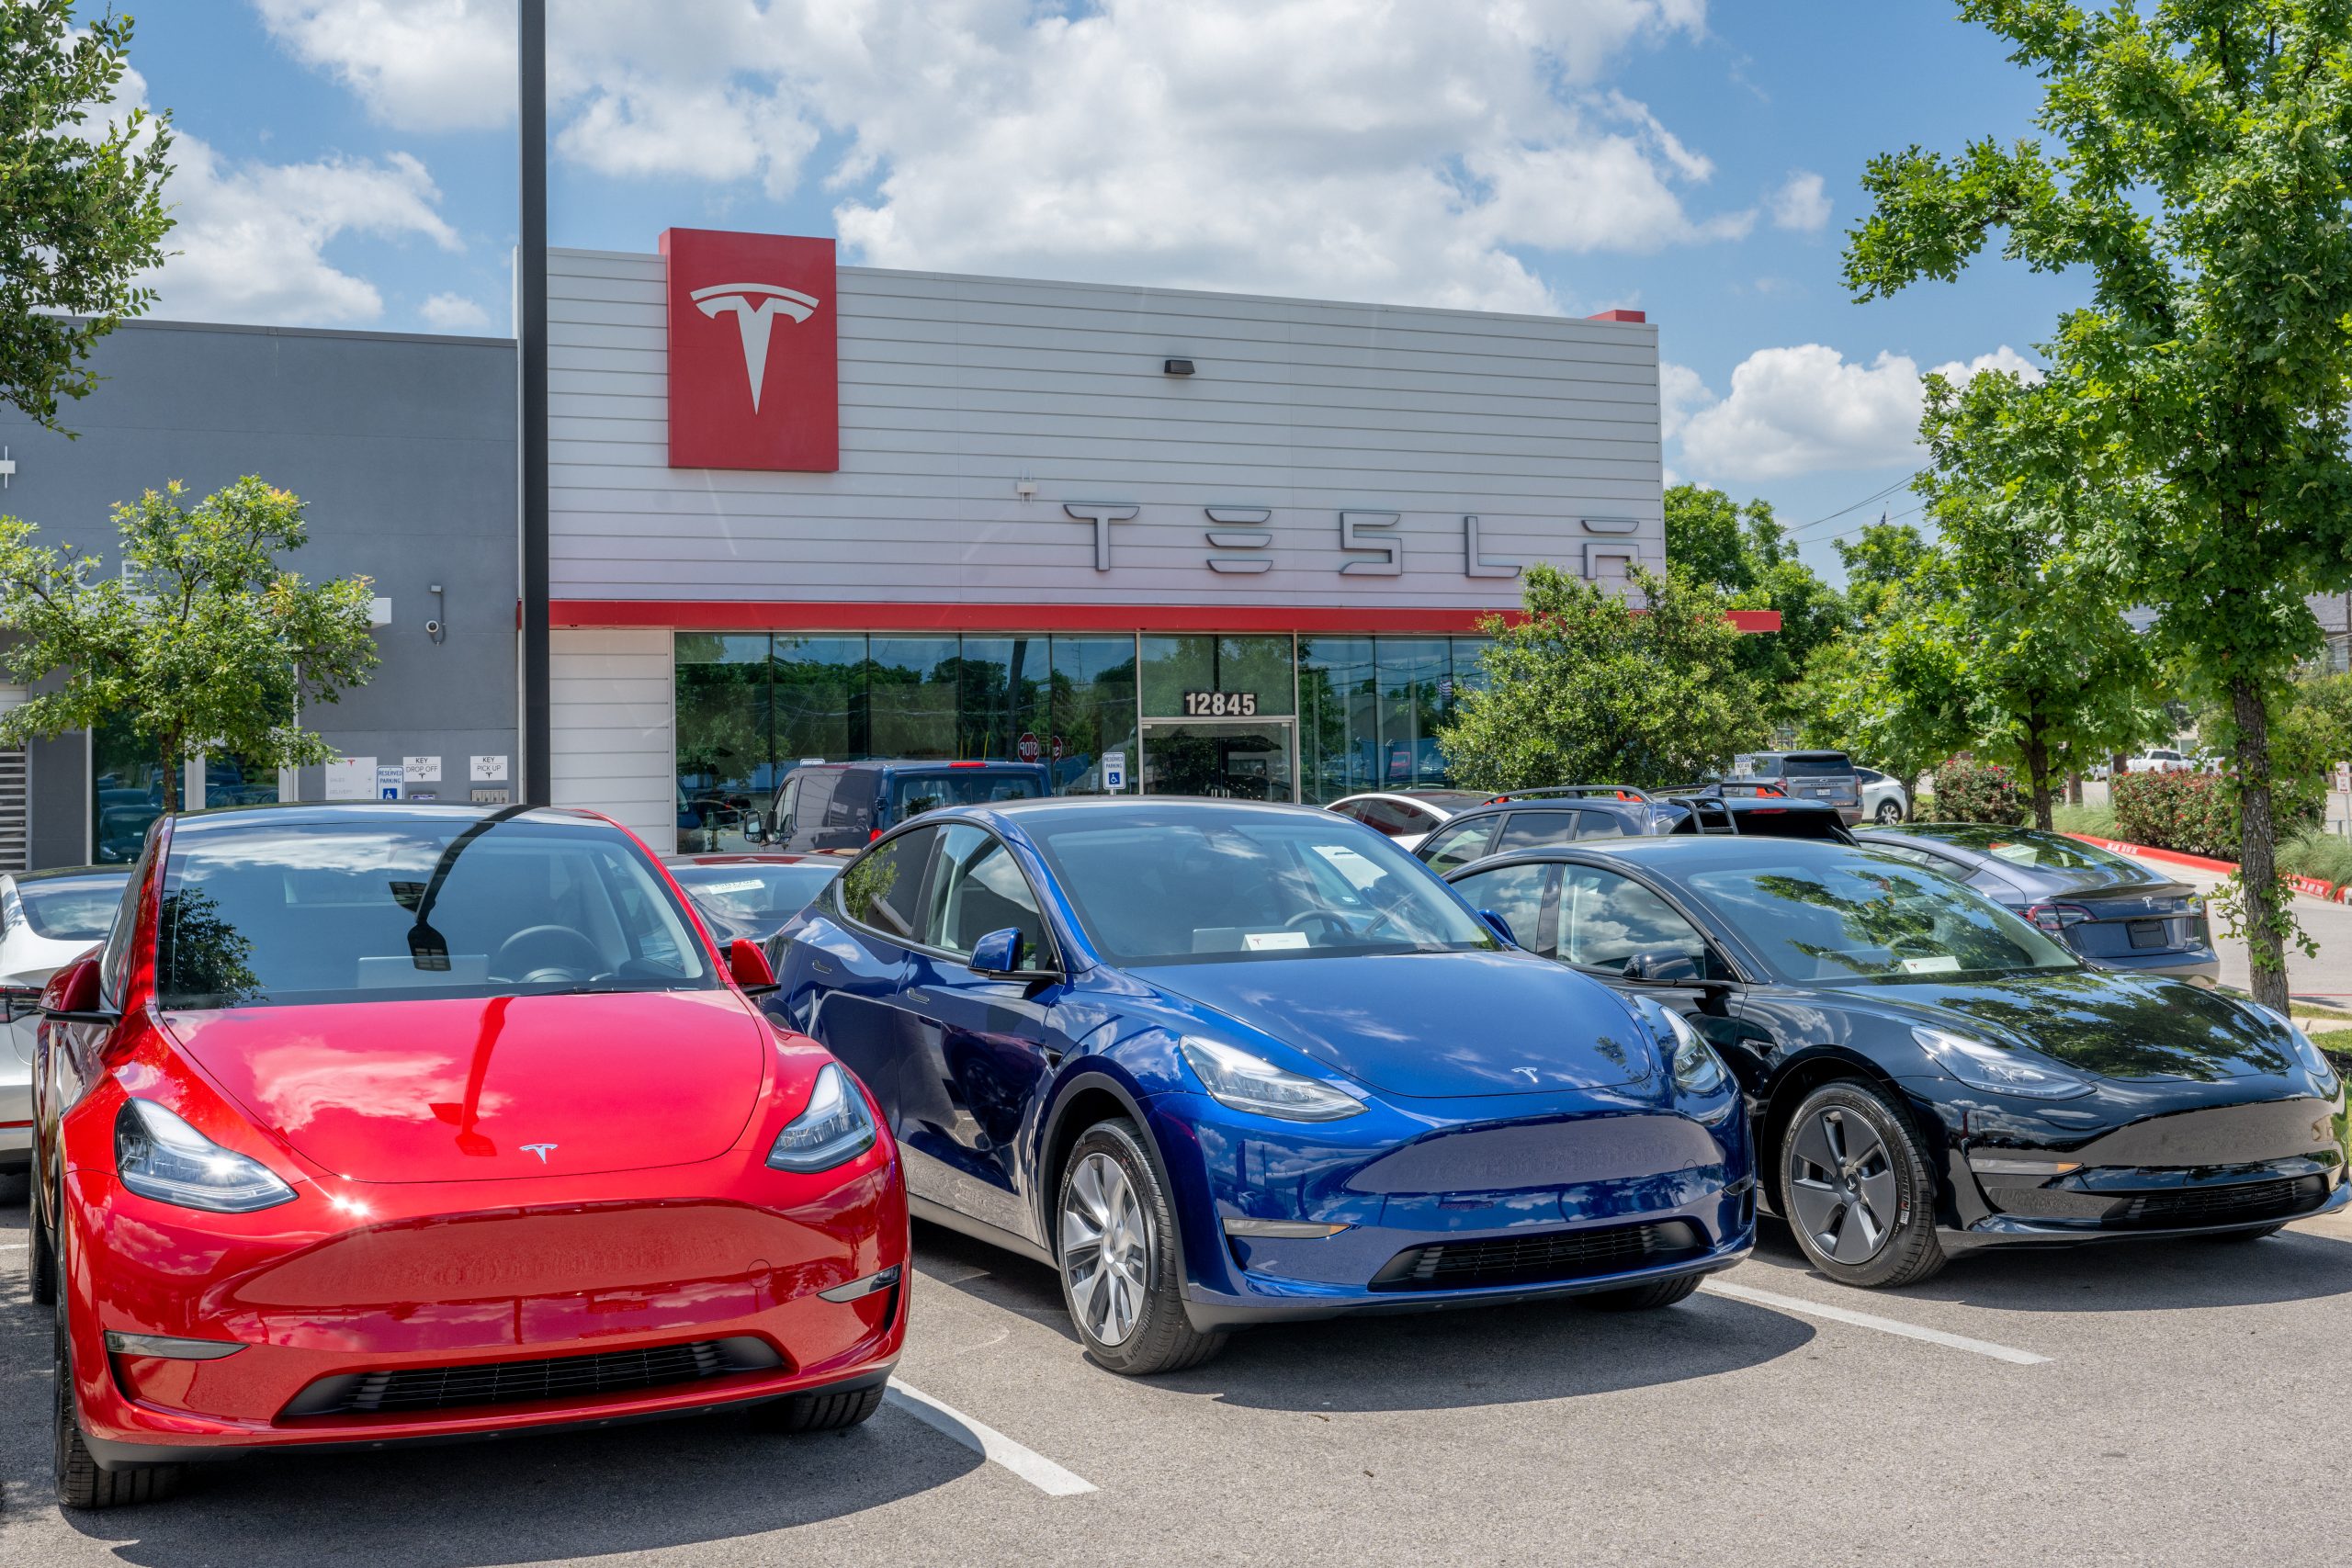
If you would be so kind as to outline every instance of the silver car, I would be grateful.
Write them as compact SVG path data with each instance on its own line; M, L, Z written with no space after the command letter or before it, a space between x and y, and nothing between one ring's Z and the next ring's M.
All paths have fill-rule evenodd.
M106 937L128 882L129 867L90 867L0 875L0 1009L8 1043L0 1051L0 1173L29 1168L33 1138L31 1083L40 994L54 973Z
M1880 771L1857 765L1855 771L1860 786L1861 819L1884 826L1901 823L1911 815L1911 801L1903 783Z

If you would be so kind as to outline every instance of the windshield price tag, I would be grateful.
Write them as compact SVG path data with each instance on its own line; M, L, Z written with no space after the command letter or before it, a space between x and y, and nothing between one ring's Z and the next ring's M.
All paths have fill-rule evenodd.
M1185 716L1189 717L1253 717L1258 712L1258 698L1255 693L1229 693L1219 691L1189 691L1182 694Z

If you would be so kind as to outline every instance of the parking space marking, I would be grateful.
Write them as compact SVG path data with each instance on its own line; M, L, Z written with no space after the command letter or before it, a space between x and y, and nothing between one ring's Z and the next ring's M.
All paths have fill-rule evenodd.
M1706 1292L1758 1305L1817 1317L1894 1336L1924 1341L2018 1365L2045 1364L2050 1357L1883 1317L1711 1279L1701 1287Z
M989 1461L1002 1466L1050 1496L1070 1496L1097 1491L1091 1483L985 1425L895 1378L889 1380L885 1402L982 1454Z

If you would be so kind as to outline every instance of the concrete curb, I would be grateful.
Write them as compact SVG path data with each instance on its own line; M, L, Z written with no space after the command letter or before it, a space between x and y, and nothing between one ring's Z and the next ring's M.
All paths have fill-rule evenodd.
M2234 876L2241 870L2237 863L2078 833L2065 835L2119 854L2202 870ZM2299 892L2323 900L2352 904L2352 883L2337 886L2314 878L2295 874L2287 878Z

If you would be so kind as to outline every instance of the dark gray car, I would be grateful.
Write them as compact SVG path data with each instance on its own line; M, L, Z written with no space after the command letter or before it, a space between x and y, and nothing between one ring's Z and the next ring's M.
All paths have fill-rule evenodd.
M2219 966L2201 897L2194 887L2165 876L2154 867L2056 832L1971 824L1925 824L1904 828L1855 829L1857 842L1945 873L1997 900L2065 942L2081 956L2105 968L2178 977L2209 986L2218 983Z

